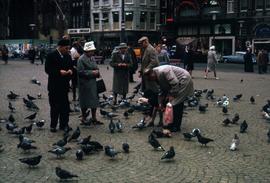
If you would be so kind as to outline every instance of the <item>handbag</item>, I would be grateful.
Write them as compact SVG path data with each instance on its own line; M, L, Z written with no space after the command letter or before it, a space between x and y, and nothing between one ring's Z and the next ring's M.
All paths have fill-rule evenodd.
M103 79L99 79L96 81L97 87L97 92L98 94L102 93L106 91L106 87Z
M173 108L171 103L169 102L168 102L165 109L164 114L164 119L163 124L164 126L168 126L169 124L173 123Z

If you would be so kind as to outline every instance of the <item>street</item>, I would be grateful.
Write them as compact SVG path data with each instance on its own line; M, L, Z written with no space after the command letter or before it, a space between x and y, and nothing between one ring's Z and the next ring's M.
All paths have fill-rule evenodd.
M225 95L229 98L228 115L223 115L221 107L217 106L216 100L207 100L204 93L199 102L210 104L205 113L200 113L197 108L187 108L183 120L181 133L173 133L172 138L164 138L158 139L167 152L170 146L174 146L176 154L173 161L160 161L164 151L156 151L147 143L148 137L153 128L146 128L142 130L131 129L144 116L139 112L135 112L127 119L122 115L125 109L118 109L119 118L125 125L122 133L110 133L108 128L109 120L103 117L98 113L98 119L106 124L102 125L85 127L79 125L79 113L71 113L69 123L73 130L80 126L81 132L81 137L92 136L92 140L98 141L103 145L110 145L121 151L123 141L130 145L130 154L120 153L114 160L105 156L103 151L85 156L82 161L76 161L75 151L80 148L76 142L69 142L66 146L72 148L62 158L58 158L47 152L52 148L52 144L63 138L63 132L51 133L49 129L50 120L47 87L47 76L44 70L44 65L36 64L31 64L27 61L10 61L6 66L2 61L0 65L0 118L7 118L10 114L7 95L11 90L20 95L18 99L10 102L17 108L13 114L19 127L27 126L31 123L23 118L33 113L27 109L23 103L23 98L28 94L35 97L39 92L43 96L35 102L40 109L37 114L37 120L45 119L46 123L42 129L38 129L34 125L32 134L26 134L27 137L36 141L37 149L26 153L16 147L19 142L17 136L8 133L4 123L0 123L0 142L5 150L0 153L0 182L56 182L60 179L55 175L55 167L59 166L79 176L73 181L84 182L126 182L130 183L153 182L172 182L183 183L187 182L202 183L253 183L261 182L266 183L270 182L269 155L270 145L267 141L267 133L269 129L269 121L261 117L261 109L270 97L269 74L259 75L255 64L255 73L244 73L242 64L228 64L220 63L217 67L217 74L220 79L215 81L212 71L208 74L208 79L204 79L204 71L206 64L196 64L193 73L194 89L214 89L214 96L218 98ZM215 139L205 147L199 144L196 137L187 142L183 137L183 132L190 132L195 128L199 128L203 136ZM106 63L102 65L98 65L107 88L106 96L111 95L113 69ZM232 118L236 112L240 117L239 123L246 119L248 126L247 133L239 133L240 125L223 126L222 121L227 118ZM42 154L41 163L35 168L29 168L17 159ZM239 151L230 151L229 146L235 134L239 135L240 140ZM138 76L134 75L136 82L130 84L128 97L132 94L133 89L139 82ZM240 100L235 102L231 99L238 94L244 94ZM40 86L29 82L34 77L41 82ZM255 104L251 104L249 100L251 96L255 96ZM135 104L139 95L131 102Z

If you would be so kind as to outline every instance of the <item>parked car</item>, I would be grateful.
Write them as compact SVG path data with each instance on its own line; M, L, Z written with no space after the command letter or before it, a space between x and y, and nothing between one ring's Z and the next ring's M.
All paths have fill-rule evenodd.
M235 55L230 55L222 56L222 61L225 63L244 63L244 56L246 52L239 52L241 51L237 52L236 51ZM256 63L256 58L254 54L252 55L253 63Z

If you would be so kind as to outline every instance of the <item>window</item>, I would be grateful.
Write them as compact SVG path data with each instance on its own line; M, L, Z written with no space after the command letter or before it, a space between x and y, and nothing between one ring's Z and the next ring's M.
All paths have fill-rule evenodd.
M150 6L155 6L156 4L156 0L150 0Z
M185 35L183 36L190 35L196 35L197 33L197 26L182 26L184 27L180 27L178 30L178 35Z
M119 30L119 12L118 11L116 12L112 12L113 18L113 29L115 30Z
M94 26L94 30L99 30L99 14L97 13L93 13Z
M103 5L109 5L109 0L103 0Z
M133 4L133 0L125 0L125 4Z
M266 0L266 9L270 9L270 1L268 0L269 1Z
M113 5L119 5L119 0L113 0Z
M146 5L146 0L140 0L140 4L142 5Z
M154 28L155 30L156 21L156 17L154 16L156 16L155 12L151 12L150 15L150 27L149 28L153 30Z
M256 6L255 4L256 10L262 10L263 8L263 3L264 5L263 0L256 0L255 2ZM268 0L268 1L269 1L270 0Z
M100 6L99 5L99 0L92 0L95 2L93 3L94 7Z
M106 11L106 13L102 13L102 18L103 16L102 23L102 29L105 30L109 30L109 15Z
M128 29L133 29L133 12L129 11L127 12L125 12L125 28Z
M227 13L234 13L234 0L227 0Z
M145 30L146 28L147 16L147 12L142 11L140 14L140 28L141 30Z
M247 11L248 7L248 0L241 0L240 3L240 10L243 11Z
M167 0L161 0L161 8L167 8Z

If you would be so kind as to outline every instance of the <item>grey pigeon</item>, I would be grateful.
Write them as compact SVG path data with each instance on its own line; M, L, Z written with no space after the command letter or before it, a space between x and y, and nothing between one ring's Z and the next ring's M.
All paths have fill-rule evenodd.
M132 128L142 129L146 127L145 118L145 117L142 119L134 126Z
M55 171L56 169L56 175L61 179L70 179L74 177L79 177L77 175L73 174L70 172L59 167L56 167Z
M11 102L9 102L8 108L10 109L12 113L16 110L14 106L13 106Z
M157 139L156 139L152 133L148 136L148 141L151 146L156 150L161 150L165 151L165 150L161 145Z
M110 120L109 127L110 133L114 133L116 127L115 122L114 124L112 117Z
M68 151L72 149L69 147L55 147L54 149L47 151L53 154L57 155L57 159L59 157L61 157L61 155L63 155Z
M195 136L196 134L199 143L201 143L201 145L205 145L206 147L207 143L208 143L215 140L208 138L202 136L198 130L195 130L194 133Z
M238 113L236 113L233 118L231 122L233 124L237 124L237 122L238 122L240 118Z
M60 140L53 144L53 146L63 147L67 144L67 140L68 136L65 136L64 138Z
M84 153L83 152L81 149L78 149L76 152L76 159L78 160L82 160L83 158Z
M17 145L17 148L20 148L26 151L27 150L33 149L37 149L37 147L32 145L32 144L26 141L23 141Z
M125 153L129 153L129 148L130 148L128 143L123 143L122 146L122 148Z
M166 152L161 158L161 160L166 159L166 160L170 160L174 158L175 157L175 153L174 148L172 145L169 150L169 151Z
M69 142L74 139L77 140L80 135L81 131L80 133L80 129L78 126L77 128L73 133L69 139L68 142Z
M25 119L29 119L31 121L35 119L37 114L36 112L24 118Z
M251 105L252 104L256 103L255 102L255 99L252 95L250 98Z
M32 124L35 124L38 128L42 128L44 126L45 122L45 120L42 120L38 121Z
M240 133L245 133L248 127L248 125L245 119L241 124L240 127Z
M19 95L14 93L15 92L9 91L11 92L7 95L8 99L12 100L16 99Z
M32 167L38 165L40 163L42 156L43 155L39 155L37 156L25 158L20 158L19 161L28 165L30 166L28 167Z
M104 150L105 148L105 155L111 157L111 158L115 158L115 156L119 153L121 152L116 151L113 147L109 146L105 146Z
M115 123L117 131L120 132L122 132L123 128L123 125L119 119L117 119L119 120Z
M238 138L237 134L235 134L230 146L230 150L233 151L237 150L240 143L239 136Z
M78 144L85 145L89 143L91 138L91 135L88 135L87 137L79 140Z
M32 100L30 101L35 100L36 100L36 98L28 94L27 95L28 100Z

